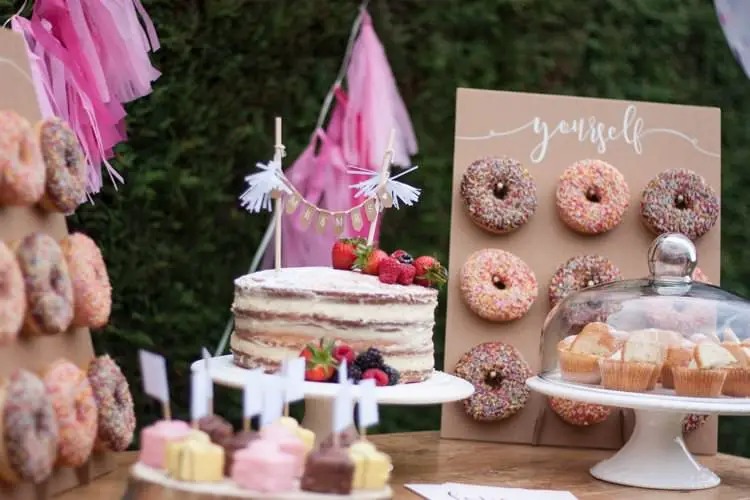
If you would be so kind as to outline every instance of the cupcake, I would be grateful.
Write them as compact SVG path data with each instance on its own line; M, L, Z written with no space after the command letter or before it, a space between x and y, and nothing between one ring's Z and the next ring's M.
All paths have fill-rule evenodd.
M724 347L717 343L709 341L697 343L694 349L694 358L687 367L676 367L672 369L676 394L682 396L707 397L720 397L729 370L738 366L736 358Z
M606 359L600 360L600 368L603 388L629 392L646 392L654 383L663 363L663 350L658 343L650 341L642 341L637 338L629 338L618 352Z
M663 375L666 370L668 378L671 377L671 368L665 368L666 364L666 359L670 352L678 347L683 339L681 335L674 331L661 329L652 328L632 332L629 338L634 341L652 343L659 345L663 353L665 363L660 370L655 371L650 380L647 390L653 390L660 379L663 379ZM680 350L679 351L672 354L678 355ZM667 383L671 383L671 379Z
M617 342L610 327L604 323L594 322L585 326L583 330L570 341L563 339L558 345L560 367L563 379L574 382L592 384L598 384L601 380L599 368L599 360L604 357L608 357L616 350Z
M737 362L736 366L732 367L727 370L727 376L722 391L724 395L739 397L750 397L750 346L741 344L739 340L731 329L726 329L723 334L723 339L722 346L730 352Z
M673 369L676 367L688 367L693 358L695 344L688 339L682 339L678 344L666 346L664 363L660 374L662 387L669 389L674 389Z

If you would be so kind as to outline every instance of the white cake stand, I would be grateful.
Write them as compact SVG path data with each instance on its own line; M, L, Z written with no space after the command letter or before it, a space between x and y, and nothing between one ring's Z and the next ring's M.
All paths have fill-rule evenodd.
M595 404L634 409L636 416L634 431L627 443L614 456L595 465L590 471L594 478L613 483L636 487L666 490L699 490L715 487L720 484L720 478L698 462L688 450L682 438L682 423L686 414L694 413L699 414L750 415L750 399L722 397L716 398L696 398L675 396L672 390L657 389L648 393L628 393L568 382L561 380L558 372L543 376L530 378L527 382L529 388L546 395Z
M472 384L464 380L436 370L429 379L421 383L405 384L376 388L375 393L379 403L385 405L413 406L439 404L457 401L467 398L473 394L474 388ZM331 433L333 410L333 402L339 386L335 383L304 382L305 400L305 411L302 425L315 433L317 439L322 440ZM209 372L212 379L216 384L238 389L243 388L247 370L234 364L232 354L210 359ZM203 369L205 360L200 360L192 363L191 370ZM355 402L359 397L359 389L354 385L352 395Z

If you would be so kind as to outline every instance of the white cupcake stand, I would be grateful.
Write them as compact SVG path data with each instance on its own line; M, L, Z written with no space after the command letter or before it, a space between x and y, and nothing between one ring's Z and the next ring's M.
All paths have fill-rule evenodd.
M462 400L472 395L474 391L473 385L464 380L436 370L429 379L421 383L401 384L393 386L377 387L375 391L378 402L382 405L415 406L439 404ZM323 440L330 434L333 416L333 404L339 385L335 383L304 382L305 408L302 425L315 433L317 439ZM234 364L232 354L213 358L208 362L210 375L215 384L242 390L246 379L247 370ZM191 370L203 369L205 364L204 359L192 363ZM352 395L355 402L359 397L359 389L354 385Z
M682 436L682 421L687 414L750 415L750 399L724 397L714 398L696 398L675 396L672 390L660 389L647 393L628 393L568 382L560 379L558 371L542 377L532 377L526 382L529 388L545 395L595 404L634 409L636 417L634 430L629 440L614 456L595 465L590 472L595 478L612 483L643 488L666 490L701 490L718 486L721 481L717 475L699 463L687 449Z

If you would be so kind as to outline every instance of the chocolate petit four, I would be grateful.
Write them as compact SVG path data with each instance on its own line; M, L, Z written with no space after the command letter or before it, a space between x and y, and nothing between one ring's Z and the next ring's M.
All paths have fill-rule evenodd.
M354 471L354 464L345 448L332 447L325 449L319 449L309 454L307 459L304 473L301 480L300 486L303 491L318 493L341 495L348 495L352 491Z
M216 415L209 415L202 418L198 422L198 426L199 430L207 434L212 442L217 444L221 444L221 441L233 435L234 431L232 424L220 416Z

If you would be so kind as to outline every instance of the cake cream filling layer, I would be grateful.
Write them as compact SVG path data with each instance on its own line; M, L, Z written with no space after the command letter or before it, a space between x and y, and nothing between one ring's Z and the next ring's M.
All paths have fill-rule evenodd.
M271 297L260 294L248 294L240 293L235 296L233 306L236 316L245 313L290 314L297 314L305 316L322 316L344 321L383 322L429 322L434 321L435 304L411 304L395 303L378 305L363 303L344 303L330 299L318 298L304 299Z
M232 335L230 342L231 349L243 353L252 358L274 360L283 360L293 358L299 355L301 349L297 346L268 345L257 339L246 339L240 338L236 333ZM434 365L434 356L431 348L428 352L424 351L413 354L390 356L386 355L385 358L387 363L398 371L420 371L431 370Z

